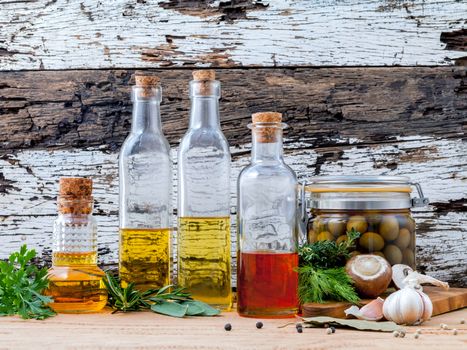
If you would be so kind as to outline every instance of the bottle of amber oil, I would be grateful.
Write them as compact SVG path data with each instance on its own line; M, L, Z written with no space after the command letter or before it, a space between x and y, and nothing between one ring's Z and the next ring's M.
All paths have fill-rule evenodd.
M87 313L100 311L107 303L107 294L103 280L105 274L97 265L97 227L96 222L92 215L93 204L92 189L92 180L87 178L61 178L59 184L58 209L58 218L54 221L53 240L52 267L49 271L49 285L46 294L54 298L50 306L58 313Z

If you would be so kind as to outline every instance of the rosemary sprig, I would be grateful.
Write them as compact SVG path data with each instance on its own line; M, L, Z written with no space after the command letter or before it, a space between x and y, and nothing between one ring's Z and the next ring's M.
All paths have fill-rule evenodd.
M128 284L125 288L121 286L121 282L117 278L106 272L104 282L108 291L108 305L114 309L113 313L120 312L140 311L149 309L155 312L170 316L177 317L192 316L196 315L203 316L213 316L219 314L219 310L215 309L204 303L199 301L193 300L190 294L185 291L183 287L176 287L172 285L165 286L159 289L150 289L143 292L136 289L133 283Z

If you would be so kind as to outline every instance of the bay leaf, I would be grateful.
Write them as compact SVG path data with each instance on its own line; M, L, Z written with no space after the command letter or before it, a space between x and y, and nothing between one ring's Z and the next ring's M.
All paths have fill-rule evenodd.
M158 313L174 317L183 317L187 314L188 306L189 305L183 305L175 302L165 301L161 301L157 303L156 303L151 306L151 310L157 313Z
M317 317L313 317L303 318L304 322L312 327L317 327L325 325L323 324L328 324L331 326L339 326L348 327L360 330L369 331L391 332L402 329L400 326L393 322L389 321L380 322L352 319L342 319L330 317L322 316Z

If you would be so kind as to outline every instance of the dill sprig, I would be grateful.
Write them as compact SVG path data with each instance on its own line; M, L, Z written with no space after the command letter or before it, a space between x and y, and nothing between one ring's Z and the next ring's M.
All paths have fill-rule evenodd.
M301 303L313 302L318 303L322 303L326 301L346 301L354 303L359 303L359 298L352 285L352 280L347 274L344 267L347 261L350 257L350 249L354 247L355 241L361 234L353 229L347 232L347 239L338 244L334 241L325 240L303 245L299 248L299 266L298 270L299 278L299 282L298 293Z

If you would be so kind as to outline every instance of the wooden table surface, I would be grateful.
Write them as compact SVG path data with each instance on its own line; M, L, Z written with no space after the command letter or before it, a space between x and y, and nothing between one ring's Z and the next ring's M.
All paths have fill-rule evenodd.
M44 321L24 320L14 317L0 318L0 349L223 349L359 349L385 349L398 350L419 348L428 349L467 349L467 324L460 324L460 319L467 319L467 308L435 317L420 327L406 327L407 334L405 338L394 338L392 333L366 332L338 329L334 335L327 335L323 329L305 329L302 334L297 333L293 325L283 328L277 328L288 320L263 320L264 325L263 329L255 329L256 319L241 318L235 313L225 313L218 317L176 319L147 312L112 315L108 312L85 315L59 315ZM453 335L452 330L440 330L439 323L447 323L449 327L458 329L458 335ZM419 339L413 338L416 329L423 329ZM232 331L228 332L224 330L224 323L231 323Z

